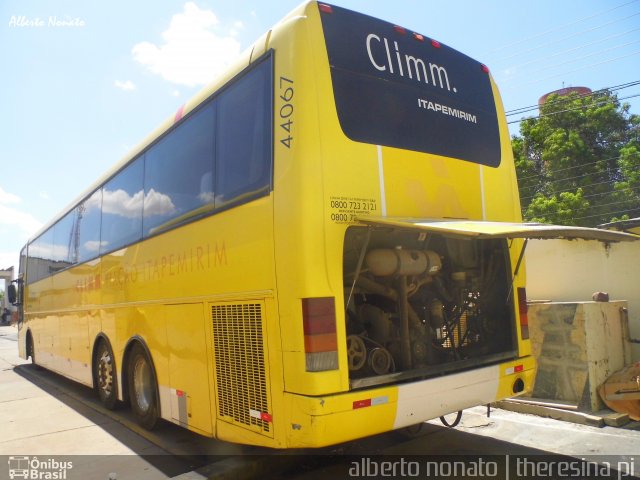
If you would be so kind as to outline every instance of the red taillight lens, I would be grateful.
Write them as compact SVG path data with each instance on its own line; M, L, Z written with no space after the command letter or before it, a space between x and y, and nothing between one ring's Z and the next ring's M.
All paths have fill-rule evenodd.
M481 65L480 64L481 68L481 69L483 72L488 74L489 73L489 69L486 65L482 64Z
M517 291L518 295L519 315L520 318L521 336L522 339L529 339L528 310L526 292L526 288L518 288Z
M432 46L435 48L440 48L441 46L441 44L436 40L432 39L431 42Z
M318 6L320 11L324 13L333 13L332 7L330 5L319 3Z
M395 31L403 35L407 34L406 33L406 29L404 27L398 26L397 25L393 27Z
M324 297L320 298L302 298L302 304L304 339L307 371L320 371L333 370L338 368L335 304L334 297Z

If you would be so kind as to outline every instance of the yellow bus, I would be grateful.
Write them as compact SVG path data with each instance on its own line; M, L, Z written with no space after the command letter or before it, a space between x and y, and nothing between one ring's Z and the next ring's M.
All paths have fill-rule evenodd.
M526 237L558 236L620 240L622 233L521 224L517 184L506 122L499 94L486 66L421 33L328 4L312 1L300 6L254 43L229 70L189 102L30 240L22 251L16 303L21 306L19 346L21 357L94 388L106 407L128 402L142 426L153 428L160 418L221 440L278 448L325 446L417 424L438 416L523 393L531 387L535 371L528 331L523 255Z

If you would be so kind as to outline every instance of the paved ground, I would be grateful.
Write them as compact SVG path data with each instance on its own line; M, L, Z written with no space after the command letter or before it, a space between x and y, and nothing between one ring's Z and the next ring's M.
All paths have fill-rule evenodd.
M180 476L184 479L219 478L286 478L306 479L343 478L345 471L345 455L357 456L378 454L402 456L464 454L525 455L551 453L576 456L595 455L604 460L628 461L636 456L640 458L640 430L583 426L500 410L492 410L491 417L487 419L485 406L465 411L461 425L454 429L443 428L439 421L429 422L420 437L399 441L397 434L391 433L323 450L320 457L297 451L283 455L274 451L240 446L205 438L168 423L162 424L158 431L147 432L139 428L127 410L107 411L99 403L90 389L34 366L17 357L16 328L0 326L0 479L8 478L9 456L28 456L42 461L52 458L74 461L68 479L107 479L112 472L116 478L151 479ZM285 474L275 473L277 467L289 467Z

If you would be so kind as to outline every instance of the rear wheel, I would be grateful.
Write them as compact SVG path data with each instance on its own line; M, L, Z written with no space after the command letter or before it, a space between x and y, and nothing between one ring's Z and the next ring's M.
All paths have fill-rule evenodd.
M98 345L94 362L94 384L102 404L109 409L115 409L117 398L117 379L114 356L112 351L107 342L101 341Z
M132 409L140 425L149 430L153 429L156 425L159 418L159 410L156 381L155 376L151 362L147 354L140 344L135 344L131 353L128 371L128 387L130 401Z
M27 358L31 357L32 364L36 365L36 361L34 344L32 336L30 332L27 334L26 343L26 354Z

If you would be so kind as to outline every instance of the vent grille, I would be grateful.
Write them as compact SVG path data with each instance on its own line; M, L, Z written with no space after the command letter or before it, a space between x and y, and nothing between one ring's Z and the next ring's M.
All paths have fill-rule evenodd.
M270 417L266 376L266 366L263 342L263 305L259 303L234 304L211 305L218 405L218 415L222 420L241 425L261 433L270 433L270 422L264 419Z

